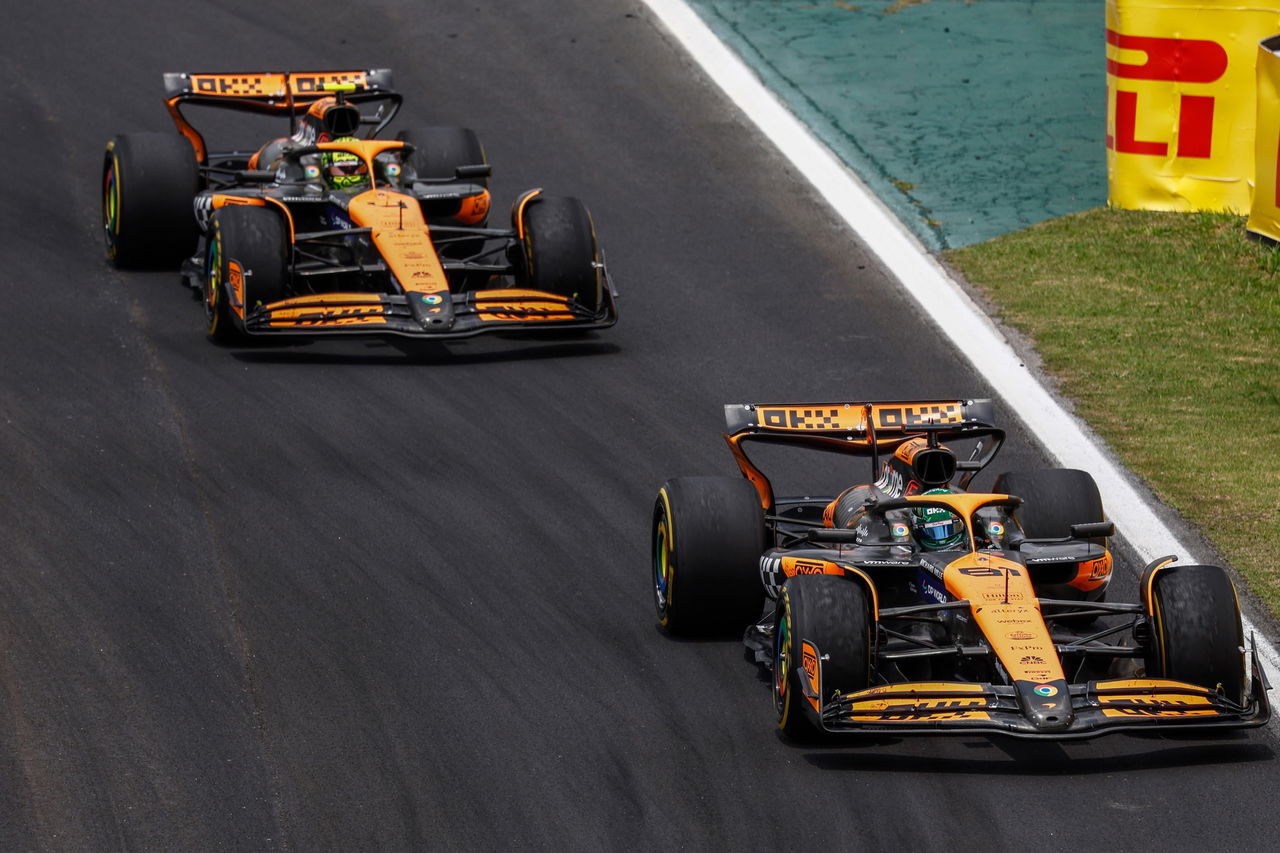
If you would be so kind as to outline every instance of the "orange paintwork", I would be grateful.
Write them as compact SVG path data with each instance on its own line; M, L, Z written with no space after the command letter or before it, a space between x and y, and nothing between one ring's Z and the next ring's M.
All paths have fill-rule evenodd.
M915 437L904 442L898 446L894 453L895 457L909 465L916 454L928 447L928 441L923 437Z
M820 713L820 699L821 695L819 679L818 653L815 646L810 641L801 641L801 667L810 688L805 697L815 713Z
M349 202L348 213L354 223L371 229L371 236L382 257L407 293L440 294L445 299L449 298L447 278L431 241L428 227L422 215L420 207L413 198L395 192L373 189L357 195ZM344 143L338 148L356 150L353 143ZM383 143L370 141L361 146L372 148ZM361 152L367 160L372 158Z
M465 225L473 225L484 219L490 210L491 198L487 188L481 194L465 198L461 200L459 211L453 218Z
M944 586L952 596L969 601L972 615L1012 680L1041 684L1065 678L1056 650L1042 616L1036 594L1024 566L990 553L969 553L947 565L943 577ZM952 497L977 497L967 495Z
M339 72L263 73L196 73L190 75L190 88L194 94L208 96L285 98L291 94L300 98L308 98L326 92L325 87L330 84L351 84L363 90L367 84L367 75L362 71L337 71Z
M1081 563L1077 576L1067 583L1071 586L1086 592L1091 591L1107 583L1112 571L1112 557L1109 550L1101 557Z
M525 238L524 221L523 211L530 201L542 193L542 189L532 189L521 195L512 211L512 217L514 226L517 232L517 236L522 242Z
M770 429L797 432L826 431L866 432L869 421L876 431L909 431L913 426L963 423L963 403L957 402L917 404L909 403L873 404L840 403L818 404L759 405L756 410L757 424Z
M281 212L289 231L289 240L291 245L294 238L294 225L292 216L287 206L277 199L265 196L256 197L228 194L215 194L210 197L212 207L215 211L226 206L273 206Z
M951 682L914 682L871 688L844 698L852 699L851 712L840 719L858 722L910 722L925 718L931 720L989 720L990 716L985 709L989 704L988 698L982 695L966 696L971 693L983 693L983 685ZM920 698L921 693L948 694L941 697ZM874 712L893 711L897 714L867 713Z
M771 484L767 477L752 463L741 446L742 441L750 435L746 433L739 433L735 435L723 435L743 475L751 482L760 498L763 509L768 512L772 509L774 502L774 496Z
M240 263L234 260L227 260L228 283L233 295L230 306L231 310L243 320L245 314L244 301L244 276Z
M499 322L559 321L576 319L568 308L568 299L539 291L516 289L492 289L474 294L474 301L481 320ZM529 311L540 312L529 316ZM531 296L540 298L530 300Z
M1103 715L1107 717L1172 717L1213 716L1220 713L1211 707L1211 701L1207 696L1182 693L1153 694L1136 692L1132 695L1117 694L1097 696L1098 700L1104 708ZM1203 693L1205 688L1168 680L1134 679L1103 682L1098 682L1094 688L1100 691L1109 690L1179 688ZM1119 703L1153 706L1149 708L1105 708L1105 706Z
M284 327L363 325L385 325L384 310L380 296L376 294L345 293L338 295L314 295L298 297L276 304L283 307L272 309L270 325ZM366 307L350 303L366 303Z

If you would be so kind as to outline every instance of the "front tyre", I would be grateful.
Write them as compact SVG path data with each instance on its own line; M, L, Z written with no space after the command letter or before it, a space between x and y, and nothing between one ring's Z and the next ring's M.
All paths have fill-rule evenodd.
M217 344L232 344L242 341L245 335L243 318L253 309L286 298L288 281L287 254L288 238L282 218L273 211L261 207L229 206L216 210L211 219L211 231L207 248L204 298L208 322L207 335Z
M817 660L806 660L802 647L805 640L814 644L822 657L822 703L838 693L847 695L869 687L871 675L872 622L866 590L859 582L829 575L800 575L789 579L783 587L776 617L772 689L778 729L791 740L806 740L821 733L805 709L809 704L801 685L809 676L807 668L817 666Z
M517 276L522 286L559 295L571 299L592 313L600 311L603 287L593 222L585 206L578 198L538 195L529 201L523 212L524 267Z
M193 199L199 188L199 176L193 148L183 136L166 133L119 134L107 144L103 163L102 216L107 258L119 268L175 268L194 251L198 236L198 229L194 214Z
M669 480L660 490L655 503L652 526L652 576L658 623L676 635L739 631L760 615L764 601L764 589L759 577L759 559L765 547L765 528L762 508L757 491L744 479L725 477L691 477Z
M1146 659L1148 676L1176 680L1219 691L1234 703L1243 704L1246 690L1243 630L1235 588L1224 569L1206 565L1160 567L1149 583L1143 584L1151 633Z

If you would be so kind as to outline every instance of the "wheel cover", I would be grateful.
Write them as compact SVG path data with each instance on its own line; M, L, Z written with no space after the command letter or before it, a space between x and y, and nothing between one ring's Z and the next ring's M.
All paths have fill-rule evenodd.
M655 601L660 623L664 625L668 622L674 571L671 555L670 537L668 531L668 520L664 512L655 526L655 531L653 572L655 588Z

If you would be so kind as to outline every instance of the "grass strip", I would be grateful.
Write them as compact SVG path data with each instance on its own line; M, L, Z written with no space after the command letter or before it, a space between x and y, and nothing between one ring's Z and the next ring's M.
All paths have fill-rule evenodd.
M993 303L998 318L1030 338L1063 394L1128 467L1217 547L1273 613L1280 614L1280 381L1280 249L1246 238L1243 217L1213 213L1181 214L1099 208L1054 220L983 243L946 253L946 259Z

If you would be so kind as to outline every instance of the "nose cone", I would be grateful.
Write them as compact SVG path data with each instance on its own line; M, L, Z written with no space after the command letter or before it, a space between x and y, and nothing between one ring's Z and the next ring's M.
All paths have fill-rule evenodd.
M1061 679L1040 683L1021 681L1016 682L1019 700L1026 717L1038 731L1049 733L1064 731L1070 727L1074 719L1069 690L1066 681Z

